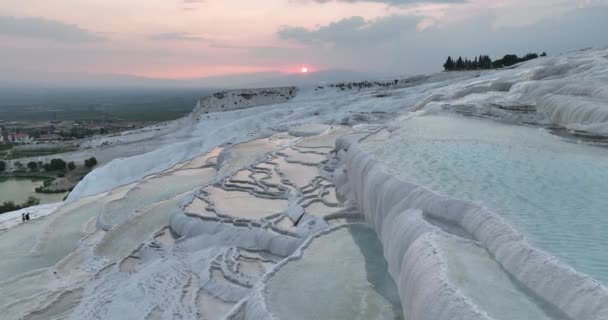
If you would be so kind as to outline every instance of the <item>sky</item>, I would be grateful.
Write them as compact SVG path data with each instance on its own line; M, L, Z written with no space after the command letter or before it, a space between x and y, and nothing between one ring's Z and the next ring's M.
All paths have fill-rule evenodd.
M608 0L429 0L422 2L415 0L50 0L0 0L0 73L16 77L31 74L52 78L54 73L103 74L136 76L169 79L187 79L238 74L276 72L297 73L305 66L312 72L328 70L351 70L359 72L388 72L404 74L415 74L439 71L447 56L474 56L485 54L497 57L508 53L523 54L530 51L546 51L551 55L583 48L608 46Z

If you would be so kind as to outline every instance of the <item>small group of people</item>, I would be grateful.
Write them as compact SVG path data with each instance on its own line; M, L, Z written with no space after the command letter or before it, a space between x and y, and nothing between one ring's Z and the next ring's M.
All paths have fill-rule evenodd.
M29 221L30 219L30 213L28 212L26 213L22 213L22 222Z

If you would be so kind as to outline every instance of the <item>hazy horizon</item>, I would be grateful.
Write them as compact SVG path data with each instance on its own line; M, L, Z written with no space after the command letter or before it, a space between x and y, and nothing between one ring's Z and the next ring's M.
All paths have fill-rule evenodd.
M86 73L14 72L10 70L0 70L0 86L5 88L22 89L31 87L53 89L81 88L88 89L101 88L105 89L112 88L132 88L136 89L157 88L177 89L192 88L226 89L240 87L261 87L295 85L299 86L314 85L322 81L335 82L370 79L379 79L405 76L407 74L371 72L360 72L343 69L334 69L332 70L321 70L304 74L274 71L225 75L182 79L158 78L124 74L96 74Z

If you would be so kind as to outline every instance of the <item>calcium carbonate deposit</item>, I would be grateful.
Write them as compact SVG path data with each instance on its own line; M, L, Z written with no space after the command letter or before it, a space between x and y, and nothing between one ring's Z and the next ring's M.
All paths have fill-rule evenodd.
M21 225L19 212L0 215L0 314L2 319L286 319L531 320L608 320L608 91L608 50L587 50L532 61L504 70L453 72L407 78L300 88L291 87L224 91L202 98L190 116L165 125L162 130L142 129L115 138L89 142L92 149L105 147L105 152L129 150L129 156L114 160L86 175L64 203L31 208L33 220Z

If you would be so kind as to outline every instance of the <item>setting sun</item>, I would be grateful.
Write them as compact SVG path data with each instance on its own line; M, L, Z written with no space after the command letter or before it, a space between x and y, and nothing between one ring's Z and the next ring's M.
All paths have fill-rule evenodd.
M301 69L301 73L308 73L309 71L310 70L306 67L304 67Z

